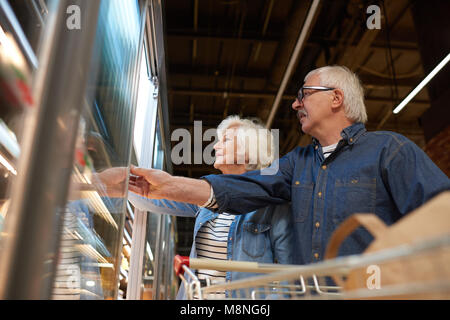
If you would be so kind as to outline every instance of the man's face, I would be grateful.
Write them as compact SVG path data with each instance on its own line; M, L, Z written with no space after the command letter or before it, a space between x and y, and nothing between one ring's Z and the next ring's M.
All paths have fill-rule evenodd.
M319 91L312 89L304 89L304 98L300 102L297 98L292 104L292 108L297 111L297 116L301 124L303 132L314 136L315 129L321 121L331 115L331 104L333 96L332 91ZM304 84L304 86L320 86L320 80L318 75L311 75Z

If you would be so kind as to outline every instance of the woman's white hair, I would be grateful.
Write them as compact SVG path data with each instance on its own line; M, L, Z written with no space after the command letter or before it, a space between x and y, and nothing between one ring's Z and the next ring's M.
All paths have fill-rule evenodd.
M219 137L223 137L225 134L227 129L237 129L237 145L238 153L245 154L246 163L245 163L247 171L262 169L268 167L275 159L275 152L274 137L271 131L263 126L260 120L256 118L241 118L237 115L230 115L220 123L217 129L217 133Z
M314 75L318 75L320 80L320 85L337 88L342 90L344 94L344 108L347 118L355 122L359 122L363 123L367 122L367 113L364 101L364 89L358 76L346 67L344 66L326 66L311 71L306 76L304 80L307 81L308 78Z

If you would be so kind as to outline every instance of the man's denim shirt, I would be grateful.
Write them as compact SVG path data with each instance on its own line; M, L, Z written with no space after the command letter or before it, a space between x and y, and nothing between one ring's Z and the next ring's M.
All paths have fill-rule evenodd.
M391 132L367 132L363 124L357 122L341 131L341 138L334 152L324 159L321 146L315 138L312 144L305 147L298 147L279 160L279 169L275 175L263 175L258 171L249 172L243 175L211 175L204 177L211 185L219 207L216 211L241 214L263 206L291 201L295 224L295 264L306 264L321 260L324 254L329 240L333 232L341 222L354 213L374 213L390 226L404 215L418 207L440 192L450 189L450 180L428 157L422 150L404 136ZM339 255L357 254L362 252L373 239L367 231L360 228L341 244Z
M232 260L251 261L261 263L272 263L277 262L283 264L293 264L293 254L294 250L293 245L292 216L289 203L283 205L275 206L272 205L237 217L231 224L227 244L227 258ZM197 256L195 241L198 231L203 224L216 218L218 213L193 205L180 202L165 200L154 200L143 197L133 193L129 192L128 198L135 207L141 210L155 213L196 218L193 235L193 240L190 257L195 259ZM255 275L254 273L234 272L226 272L226 281L233 281ZM185 299L185 288L181 286L176 299ZM227 296L230 294L226 292Z

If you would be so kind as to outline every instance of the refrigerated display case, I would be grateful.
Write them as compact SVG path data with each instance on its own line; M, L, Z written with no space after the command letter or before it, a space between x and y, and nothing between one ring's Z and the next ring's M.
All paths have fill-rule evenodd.
M141 167L162 169L171 172L168 114L165 62L165 53L163 15L163 10L161 1L150 0L148 4L139 85L139 91L134 132L134 142L135 164ZM173 258L176 244L176 218L143 211L135 209L128 285L126 298L131 300L138 299L174 299L178 288L178 281L175 277L171 262Z
M2 119L11 131L3 130L10 136L9 142L17 142L16 159L10 159L14 178L6 181L6 196L8 207L4 212L0 253L0 297L4 299L29 299L46 298L50 296L56 263L58 258L57 251L60 236L59 227L63 217L68 187L68 168L73 162L75 139L88 70L88 64L91 54L93 35L97 21L98 5L96 1L78 3L86 13L83 19L84 32L71 32L64 27L64 13L69 1L38 1L42 10L48 10L46 15L40 16L40 24L36 25L29 17L43 12L35 10L36 1L12 1L1 0L0 4L2 36L2 50L12 57L14 62L7 77L3 78L1 100ZM14 38L18 45L13 45L8 39ZM26 67L19 67L21 60L26 62ZM6 64L2 63L3 71Z
M155 7L161 10L160 2L151 0L57 0L16 1L12 7L7 0L0 0L0 175L0 198L0 299L114 299L128 297L127 281L135 275L132 266L136 266L134 244L137 217L127 200L128 171L131 163L136 164L144 159L149 166L170 170L168 132L163 37L156 29L162 27L161 11L157 20L153 14ZM174 219L160 218L148 227L155 229L145 239L158 286L165 287L172 269L161 271L169 266L175 243ZM123 178L112 186L98 179L100 173L112 167L124 167L126 172ZM80 28L75 31L67 27L68 6L78 6L81 13ZM135 128L138 124L147 130L136 145ZM141 255L140 260L140 284L148 264Z
M118 295L119 272L122 265L123 233L127 208L127 178L117 182L113 190L104 186L101 181L96 180L96 173L112 167L129 167L131 157L137 88L142 35L141 26L143 17L142 6L138 1L115 1L101 1L99 12L99 16L85 102L80 121L70 186L69 197L62 225L63 230L56 276L52 299L116 299Z
M137 272L141 272L135 281L138 282L133 297L135 299L149 300L160 299L175 299L178 288L178 281L175 277L173 270L172 265L176 244L176 217L149 212L142 212L138 211L138 214L145 215L145 223L140 225L142 230L137 230L136 237L142 237L142 241L144 250L140 253L143 257L142 265ZM164 153L159 119L157 118L152 167L158 169L165 169L164 160L165 151Z
M0 2L0 231L3 231L3 226L8 210L10 204L11 190L11 185L17 175L18 163L21 154L22 134L24 121L27 113L34 105L31 90L31 83L32 71L37 63L35 54L32 49L27 36L18 21L12 7L5 1ZM27 47L27 51L21 49Z

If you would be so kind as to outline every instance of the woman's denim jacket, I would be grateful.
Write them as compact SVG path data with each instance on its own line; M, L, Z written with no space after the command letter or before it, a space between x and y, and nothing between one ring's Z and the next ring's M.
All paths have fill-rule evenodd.
M293 247L292 216L290 204L270 206L242 215L237 215L230 227L228 239L228 259L234 260L258 262L259 263L270 263L293 264ZM166 200L155 200L146 198L138 195L130 191L128 198L135 207L141 210L154 213L196 218L193 235L193 242L190 254L191 259L197 257L195 242L196 237L199 230L202 225L218 216L218 214L205 208L190 204ZM226 273L226 281L233 281L258 274L231 271ZM185 291L182 284L176 299L186 299Z

